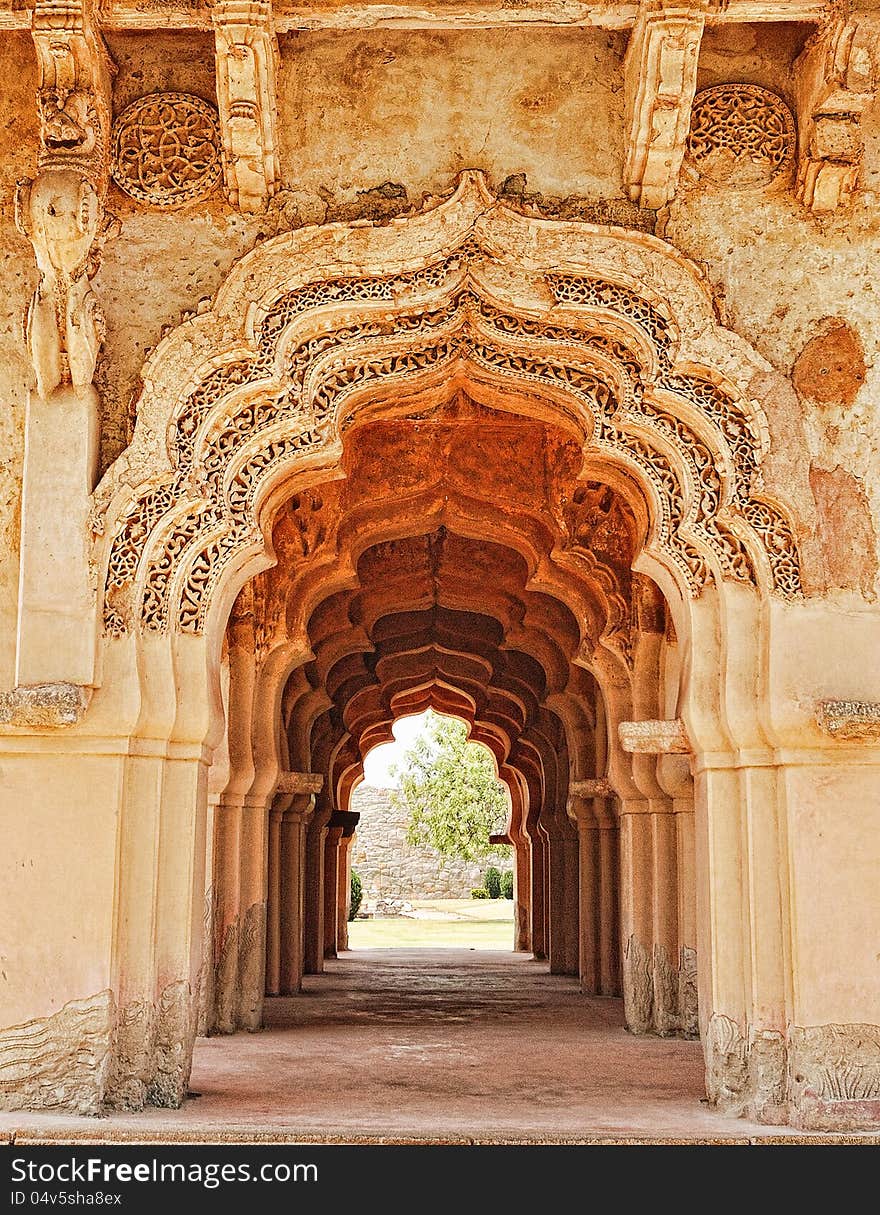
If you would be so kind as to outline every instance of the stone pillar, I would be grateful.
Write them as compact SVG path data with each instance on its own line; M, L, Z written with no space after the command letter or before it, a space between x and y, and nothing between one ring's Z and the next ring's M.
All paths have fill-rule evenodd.
M582 991L586 994L617 995L617 944L616 849L607 847L617 829L611 805L613 792L607 779L571 781L567 810L577 827L579 858L579 949L578 970Z
M227 779L214 814L213 884L214 892L214 1011L208 1027L215 1033L232 1033L244 1023L250 1028L258 1027L264 983L253 978L254 968L262 969L265 902L263 871L265 843L261 808L246 805L255 775L253 740L257 669L254 610L251 596L246 588L236 600L227 629L229 674L226 725ZM256 859L250 855L251 848L258 851Z
M546 844L542 832L536 827L529 830L531 868L530 869L531 936L532 953L537 960L547 958L547 939L545 909Z
M600 995L620 996L622 992L619 880L620 871L619 832L616 818L606 809L599 835L599 889L600 907L599 924L600 946Z
M337 892L337 952L347 951L349 947L348 929L351 901L352 852L356 829L360 814L352 812L340 812L340 816L344 815L346 821L343 827L339 848Z
M314 795L297 793L283 815L280 831L280 915L279 995L291 995L300 992L303 972L303 942L305 843L308 824L314 810Z
M325 840L332 809L326 805L316 812L309 825L306 848L304 931L304 973L315 974L322 972L324 956L324 878Z
M270 812L268 847L267 939L266 984L266 996L279 996L281 989L281 883L282 866L281 843L284 812L283 806L273 806Z
M325 958L336 956L336 947L338 927L338 901L339 855L343 826L337 823L335 814L326 832L324 847L323 926L323 949Z
M565 974L565 880L566 874L563 836L558 824L553 819L541 824L546 844L547 879L545 888L547 924L546 928L547 952L551 973Z
M510 827L507 838L514 848L514 951L530 953L532 949L531 930L531 879L532 861L530 840L524 825L524 814L523 795L518 775L512 768L499 768L499 776L507 785L511 801Z
M680 1033L680 988L678 836L672 798L666 797L657 781L656 755L688 752L689 746L680 721L621 723L619 731L623 749L634 755L633 782L647 794L641 798L626 797L621 800L620 829L621 885L621 931L623 947L623 986L627 1024L632 1032L666 1035Z

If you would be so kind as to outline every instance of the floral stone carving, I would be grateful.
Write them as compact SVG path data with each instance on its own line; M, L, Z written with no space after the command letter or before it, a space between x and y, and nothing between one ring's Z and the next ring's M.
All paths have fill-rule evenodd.
M148 94L129 105L115 121L112 142L111 173L116 184L131 197L154 206L174 208L207 195L214 189L221 176L220 132L217 115L213 107L197 96L175 92Z
M781 97L766 89L749 84L725 84L701 90L694 99L687 149L687 159L703 179L734 188L759 188L768 185L792 166L795 149L795 123L791 112Z

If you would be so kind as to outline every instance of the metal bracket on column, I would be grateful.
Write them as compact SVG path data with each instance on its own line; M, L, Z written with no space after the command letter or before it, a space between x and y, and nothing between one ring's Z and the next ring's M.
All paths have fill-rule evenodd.
M656 209L667 203L674 195L684 155L697 79L697 66L708 1L641 0L640 10L629 43L624 64L625 94L625 149L624 184L632 201L643 207Z
M619 738L624 751L629 753L646 754L687 754L693 750L684 725L680 718L670 720L649 720L637 722L620 722L618 730Z
M260 211L277 190L280 178L277 136L276 60L278 51L270 0L219 0L211 12L215 36L216 84L222 138L225 185L230 203L247 212Z

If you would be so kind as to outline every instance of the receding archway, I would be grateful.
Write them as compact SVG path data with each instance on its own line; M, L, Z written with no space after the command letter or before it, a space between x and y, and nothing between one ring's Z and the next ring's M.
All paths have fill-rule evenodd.
M235 856L233 893L221 891L221 976L212 963L203 1008L217 1007L217 985L236 996L228 1024L259 1024L265 903L262 861L275 822L308 855L288 902L294 911L323 862L307 844L308 819L341 810L362 761L361 743L382 735L403 700L453 688L492 740L540 862L541 897L532 886L531 933L545 934L553 962L553 898L577 885L578 933L561 935L560 957L598 990L617 981L616 956L632 1027L670 1033L685 1006L694 1022L691 961L682 951L682 924L698 938L701 1020L710 1097L729 1108L785 1119L800 1092L787 1053L801 1042L784 972L791 927L781 909L789 871L782 821L792 792L775 774L786 739L808 727L775 697L792 665L777 645L778 622L809 630L793 523L760 478L768 422L751 388L761 361L718 321L700 274L665 243L640 233L528 219L492 199L479 175L468 174L446 203L388 228L329 227L276 238L242 259L212 307L174 331L147 362L134 442L109 472L95 498L95 563L102 599L101 677L88 714L70 735L114 738L95 796L118 812L133 861L118 877L109 968L115 1007L102 1007L113 1064L93 1080L95 1104L179 1103L185 1094L201 969L207 788L230 815L214 847ZM465 402L481 440L449 465L479 476L483 435L538 426L559 452L575 451L558 498L500 513L449 476L391 490L385 503L347 501L331 529L327 504L350 493L357 432L403 420L412 429ZM461 555L446 588L425 603L371 593L370 552L406 553L410 572L441 537ZM502 634L487 647L438 645L445 611L479 615L487 597ZM672 865L684 876L690 848L697 909L659 895ZM611 517L626 535L627 561L607 561L600 530ZM617 936L607 914L586 926L585 907L612 907L618 870L625 890ZM459 595L456 573L484 561L485 576ZM492 465L522 474L522 459L493 456ZM766 882L749 879L770 857L775 868ZM148 925L136 913L146 897L153 911ZM431 672L408 658L431 652ZM309 561L285 562L285 543ZM684 825L694 803L695 843Z

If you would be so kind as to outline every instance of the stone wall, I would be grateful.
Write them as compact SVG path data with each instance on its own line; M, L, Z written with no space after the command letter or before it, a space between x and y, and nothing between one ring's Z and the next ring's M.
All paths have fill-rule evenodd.
M362 880L365 900L380 895L413 898L467 898L474 887L482 885L486 868L493 863L503 870L511 868L510 861L488 858L478 863L470 863L442 855L434 849L414 847L406 842L408 811L392 807L390 790L361 785L351 797L351 810L361 814L353 850L353 866Z

